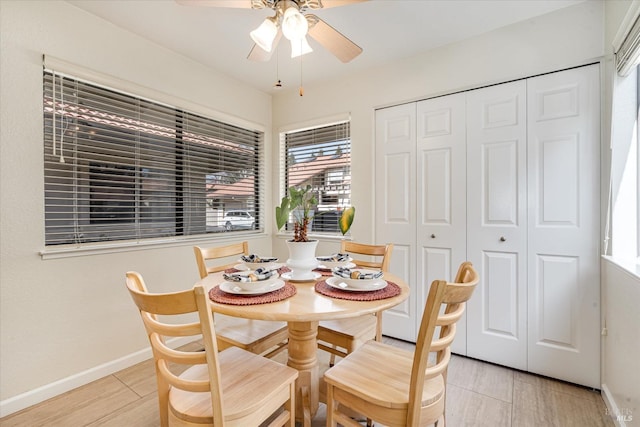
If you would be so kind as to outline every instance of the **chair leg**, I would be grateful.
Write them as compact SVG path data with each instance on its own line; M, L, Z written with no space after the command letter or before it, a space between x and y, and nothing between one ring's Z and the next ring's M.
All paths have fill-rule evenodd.
M289 411L290 417L286 426L289 427L295 427L295 412L296 404L295 400L296 394L295 382L292 382L290 386L290 398L285 405L285 409Z
M443 404L442 423L442 427L446 426L446 408L447 386L447 382L448 366L446 367L444 371L442 375L443 375L443 379L445 388L445 393L443 397ZM437 427L439 420L436 423L436 427Z
M156 375L159 411L160 419L160 427L169 427L169 402L168 397L170 388L170 384L166 382L158 370L159 369L156 364Z
M382 340L382 312L377 312L373 314L376 318L376 332L375 341L381 342Z
M333 367L335 364L336 355L332 353L331 354L329 363L329 367ZM331 347L337 350L337 347L335 345Z
M327 383L326 388L327 397L326 395L326 406L327 404L326 413L326 427L337 427L337 423L334 417L334 410L336 403L333 397L333 386Z

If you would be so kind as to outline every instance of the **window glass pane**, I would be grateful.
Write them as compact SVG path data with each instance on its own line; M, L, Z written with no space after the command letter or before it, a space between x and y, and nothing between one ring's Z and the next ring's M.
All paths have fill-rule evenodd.
M351 204L350 194L351 186L351 158L350 154L351 146L349 121L337 124L291 132L285 134L285 189L292 187L305 187L310 184L318 201L311 226L311 232L322 232L339 233L338 220L343 209ZM292 229L289 223L287 229Z
M640 196L640 176L639 172L640 158L638 152L638 122L640 118L640 111L639 106L637 69L636 67L628 77L616 79L613 95L613 109L615 113L612 124L611 179L611 249L611 254L618 259L640 262Z
M241 128L164 105L45 71L44 80L45 241L47 245L72 244L117 240L131 240L233 231L241 228L225 228L224 213L230 209L244 209L251 213L253 221L249 229L259 228L259 197L263 133Z

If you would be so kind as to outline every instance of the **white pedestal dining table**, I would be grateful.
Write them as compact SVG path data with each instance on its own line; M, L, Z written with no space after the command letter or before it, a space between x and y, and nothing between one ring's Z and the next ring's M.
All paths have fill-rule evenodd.
M384 279L397 285L401 289L398 295L387 298L369 301L357 301L330 297L317 292L315 288L316 280L301 282L287 282L287 285L295 285L295 294L281 301L260 304L244 305L229 304L211 301L212 312L243 318L262 320L285 321L288 325L288 366L298 370L299 376L296 382L296 419L302 422L305 427L310 427L312 418L316 415L319 403L319 383L317 352L317 329L318 321L354 317L377 312L396 306L407 299L409 295L409 287L401 278L385 272ZM208 275L198 283L203 285L209 290L224 282L222 272ZM317 281L327 279L327 277L320 277Z

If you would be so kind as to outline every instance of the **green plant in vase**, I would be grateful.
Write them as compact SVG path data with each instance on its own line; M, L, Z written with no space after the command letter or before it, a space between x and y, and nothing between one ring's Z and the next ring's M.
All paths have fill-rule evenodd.
M312 218L310 215L317 203L317 198L313 193L310 184L303 188L289 187L289 195L282 198L280 206L276 206L276 221L279 231L288 222L290 214L293 212L294 222L294 233L293 242L309 242L307 235L309 225Z
M312 219L311 213L317 204L317 198L312 192L312 187L308 185L303 188L289 187L289 195L282 198L280 206L276 206L275 213L278 230L281 230L288 221L291 213L293 212L294 220L294 233L293 242L308 242L309 240L307 236L310 223ZM344 209L339 220L339 228L343 235L347 233L353 222L355 214L355 207L352 206Z

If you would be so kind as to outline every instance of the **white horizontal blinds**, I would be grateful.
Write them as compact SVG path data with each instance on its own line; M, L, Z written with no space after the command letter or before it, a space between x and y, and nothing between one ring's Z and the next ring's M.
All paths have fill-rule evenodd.
M263 134L231 125L224 124L193 114L186 114L182 136L187 156L185 161L184 200L188 222L184 224L189 234L199 234L208 231L223 231L226 221L223 214L231 210L245 210L255 218L255 223L252 228L246 224L234 224L232 231L250 228L260 229L261 208L259 202L260 186L263 179L261 163L263 142ZM206 216L201 216L204 209Z
M640 61L640 17L637 17L616 53L615 57L616 59L616 68L620 76L627 76L633 68L637 66Z
M212 198L216 188L211 183L215 176L237 176L239 170L254 179L258 177L258 159L263 137L259 132L240 130L236 127L194 115L166 105L119 92L44 70L44 164L45 186L45 245L76 244L107 241L183 236L225 230L216 221L215 208L222 209L229 196ZM243 193L233 203L239 200L257 209L256 191L252 194ZM235 155L239 146L248 147L243 158ZM235 187L226 192L234 195Z
M285 188L311 186L317 197L318 201L312 226L312 231L338 232L338 212L351 204L351 153L350 124L349 121L305 130L289 132L285 134Z

